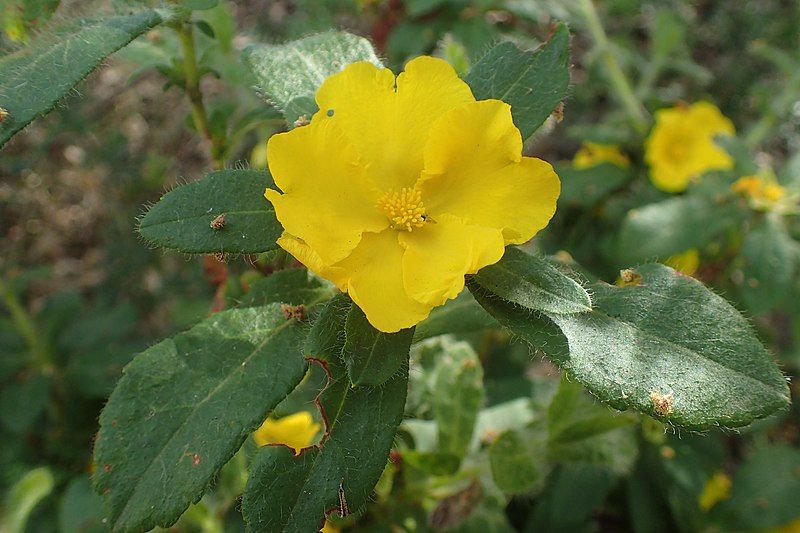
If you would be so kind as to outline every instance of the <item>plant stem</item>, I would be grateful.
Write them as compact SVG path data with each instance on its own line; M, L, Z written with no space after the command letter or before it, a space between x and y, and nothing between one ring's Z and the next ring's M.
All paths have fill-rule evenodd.
M223 148L220 142L213 134L203 100L202 93L200 89L200 77L198 69L192 21L183 21L174 26L181 43L183 59L184 81L184 89L191 105L191 112L195 126L200 133L211 143L211 155L216 169L223 168L224 164L222 158Z
M53 372L54 368L51 352L45 337L38 331L33 319L21 304L10 286L0 278L0 293L2 293L2 302L9 311L12 320L18 332L25 340L29 348L34 360L34 364L41 369L44 374L49 374Z
M633 126L640 135L646 133L649 121L646 111L635 95L631 85L613 54L610 48L609 41L592 0L579 0L584 19L603 63L610 82L616 94L629 117Z

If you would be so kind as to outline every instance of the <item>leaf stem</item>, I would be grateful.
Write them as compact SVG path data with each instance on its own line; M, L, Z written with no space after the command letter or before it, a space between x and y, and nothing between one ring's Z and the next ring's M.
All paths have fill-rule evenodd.
M197 129L211 144L211 155L215 168L220 169L224 167L223 155L224 149L220 141L213 133L203 100L203 96L200 87L200 76L197 63L197 57L195 45L193 26L191 20L185 20L177 23L173 26L180 40L183 58L184 84L184 89L190 102L192 118Z
M51 351L45 336L37 328L35 322L19 301L10 285L0 278L0 291L2 298L2 302L10 313L12 321L18 332L24 339L29 348L34 360L34 364L45 374L50 374L55 370Z
M630 83L613 54L611 50L609 40L600 20L599 16L592 0L579 0L580 6L584 20L591 35L598 53L603 63L610 82L616 94L629 117L633 126L639 134L643 134L647 131L649 120L647 113L635 94Z

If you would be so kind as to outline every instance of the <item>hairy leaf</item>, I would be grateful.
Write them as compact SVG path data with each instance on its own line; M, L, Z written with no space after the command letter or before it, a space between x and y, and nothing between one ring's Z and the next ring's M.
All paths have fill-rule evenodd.
M188 331L166 340L139 354L125 369L124 374L100 417L100 430L95 446L95 486L105 498L111 522L117 530L148 530L158 525L165 527L173 524L191 503L198 501L217 472L235 453L245 439L302 378L307 367L302 351L303 329L297 322L285 318L278 304L265 307L231 310L216 314Z
M84 78L108 56L163 21L161 12L147 10L126 15L75 20L67 22L52 28L28 46L17 52L0 59L0 107L6 110L8 114L0 123L0 147L19 131L35 119L46 114Z
M243 53L243 59L255 76L257 83L256 89L269 101L281 110L290 125L303 115L309 119L318 110L313 96L325 78L341 70L350 63L361 61L368 61L378 66L382 66L371 44L365 39L348 33L331 31L310 36L302 39L279 45L258 44L246 48Z
M140 220L139 231L146 240L154 245L189 253L256 253L277 249L276 241L282 230L271 205L264 197L264 190L273 183L267 171L249 170L223 170L210 173L202 180L180 186L164 195Z
M414 331L413 327L405 329L395 333L384 333L374 328L368 321L362 310L356 305L352 305L348 314L345 326L346 339L342 354L352 385L380 385L395 374L409 358L409 352Z
M566 25L559 23L549 41L533 52L520 50L512 42L503 42L494 47L472 67L466 77L476 99L499 99L511 105L512 116L524 139L530 137L544 122L565 97L569 82L569 32Z
M679 426L701 429L719 425L727 427L742 426L785 407L788 403L788 388L783 376L745 318L723 299L692 278L686 277L663 265L649 264L634 271L641 278L637 284L621 287L600 283L593 286L594 308L591 312L572 315L548 314L549 319L528 314L501 300L474 291L475 298L501 323L542 351L602 400L620 409L631 408Z
M271 303L282 303L292 305L301 305L310 306L323 301L331 297L335 290L332 285L313 274L304 268L294 268L276 272L251 284L250 288L242 299L241 306L261 306Z
M472 333L496 327L497 323L474 299L468 291L464 291L455 300L450 300L442 306L433 309L429 317L416 326L412 342L417 343L436 336L448 334L463 334Z
M349 309L338 296L330 301L309 334L307 352L310 357L319 358L329 374L329 383L317 400L326 422L326 433L320 444L306 449L297 457L285 446L267 446L260 450L253 464L243 498L242 511L251 531L298 532L314 531L321 526L327 513L338 507L340 486L351 513L356 511L366 503L385 466L396 429L402 418L406 395L408 376L407 364L394 377L378 387L362 386L352 387L346 371L338 356L344 341L337 326L344 325Z
M484 289L508 302L518 305L530 311L539 311L560 314L580 313L590 311L592 306L590 297L582 286L559 270L550 261L528 254L516 247L508 247L502 259L498 263L482 268L469 282Z

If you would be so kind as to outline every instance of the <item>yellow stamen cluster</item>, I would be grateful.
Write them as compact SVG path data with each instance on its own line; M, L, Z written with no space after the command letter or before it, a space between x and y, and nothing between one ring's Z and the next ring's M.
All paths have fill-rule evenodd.
M403 188L398 192L388 192L382 195L378 203L378 205L384 212L391 221L391 227L398 230L412 231L413 229L422 227L426 223L425 208L422 201L421 192L415 188Z

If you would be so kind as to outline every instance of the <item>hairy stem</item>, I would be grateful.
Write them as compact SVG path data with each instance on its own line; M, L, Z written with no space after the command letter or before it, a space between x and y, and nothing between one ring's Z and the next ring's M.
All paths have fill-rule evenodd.
M622 105L629 117L633 126L639 134L643 134L647 131L649 119L646 111L635 95L630 83L610 49L608 37L603 27L596 9L592 0L579 0L581 11L586 24L613 88Z
M183 59L184 83L184 89L190 102L192 118L196 128L211 144L211 155L216 169L224 168L223 154L224 148L221 141L215 137L212 131L204 103L202 93L200 89L200 77L198 68L192 21L183 21L174 26L181 43Z

